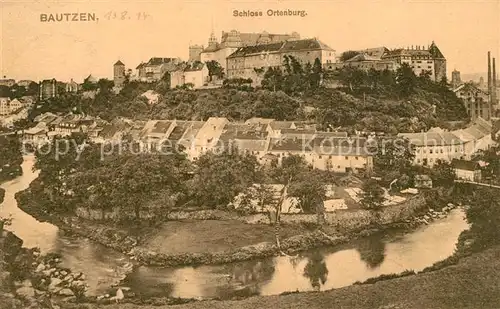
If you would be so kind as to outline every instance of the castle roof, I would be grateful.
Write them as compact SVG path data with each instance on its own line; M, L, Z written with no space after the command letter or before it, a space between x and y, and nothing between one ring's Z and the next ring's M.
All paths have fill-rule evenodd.
M434 41L433 41L429 48L429 52L434 58L439 59L443 59L445 58L443 54L441 52L437 46Z
M277 43L265 44L238 48L235 52L228 57L229 58L244 57L248 55L266 53L291 52L295 51L316 50L328 50L333 51L333 49L328 46L317 39L308 39L288 41Z

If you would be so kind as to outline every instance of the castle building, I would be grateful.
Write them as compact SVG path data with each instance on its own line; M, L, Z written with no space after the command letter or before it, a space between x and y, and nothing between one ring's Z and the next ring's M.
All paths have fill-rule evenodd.
M113 68L114 76L114 86L118 88L122 88L125 81L125 65L119 60L114 64Z
M40 100L44 100L58 96L57 95L57 83L56 79L52 79L48 80L44 80L39 83L39 96Z
M232 29L230 32L222 32L220 44L217 40L214 33L212 32L208 42L208 46L200 53L200 60L204 63L208 61L217 61L221 66L227 75L226 61L227 57L235 52L239 48L251 46L271 44L272 43L281 43L288 40L300 40L300 35L294 31L292 34L271 34L266 32L258 33L242 33Z
M272 67L277 68L283 66L285 56L292 56L302 64L310 63L312 66L317 58L323 66L336 61L335 50L315 38L311 39L296 40L274 43L243 47L239 48L227 58L227 78L251 78L253 85L260 85L264 75L268 68Z
M395 49L389 51L382 56L382 59L393 60L399 64L407 63L413 70L417 76L425 72L431 72L431 78L435 81L439 81L444 77L446 77L446 59L433 40L431 45L426 48L423 46L412 46L405 49Z

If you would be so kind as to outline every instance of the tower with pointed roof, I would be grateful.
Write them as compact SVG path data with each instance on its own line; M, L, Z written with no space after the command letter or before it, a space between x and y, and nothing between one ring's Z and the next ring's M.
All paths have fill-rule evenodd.
M437 46L433 40L431 44L429 47L429 52L434 61L434 71L435 79L436 81L440 81L447 76L446 67L446 59Z
M114 64L113 68L114 74L114 85L119 88L123 87L123 85L125 81L125 67L124 63L119 60Z

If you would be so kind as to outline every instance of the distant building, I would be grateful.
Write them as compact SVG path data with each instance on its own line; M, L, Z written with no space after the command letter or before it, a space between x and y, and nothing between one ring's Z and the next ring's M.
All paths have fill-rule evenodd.
M464 160L460 160L454 159L451 163L455 172L457 179L476 182L480 182L482 177L481 176L481 169L478 162Z
M460 72L456 70L455 69L452 73L452 77L451 84L453 89L454 89L461 85L462 83L460 75Z
M297 40L243 47L238 49L227 58L227 78L248 78L252 79L254 85L260 85L264 75L268 68L272 67L277 68L283 68L283 65L285 56L292 56L302 64L310 63L312 66L317 58L323 66L335 62L335 52L336 51L317 39L305 39L303 40Z
M4 86L11 87L15 85L16 83L14 79L7 79L5 75L2 80L1 78L0 81L0 86Z
M487 120L491 118L489 107L489 97L488 93L482 90L474 85L470 83L466 83L458 86L453 90L456 96L462 100L469 116L470 116L473 121L480 117Z
M34 81L30 80L21 80L17 82L17 85L23 87L28 88L30 84L35 83Z
M200 53L200 60L204 63L208 61L217 61L221 66L227 75L227 64L226 60L228 56L235 52L239 48L250 46L263 45L274 43L281 43L288 40L296 40L300 39L300 35L294 31L292 34L271 34L266 32L258 33L243 33L232 29L230 32L222 32L220 44L217 40L214 33L212 32L209 39L207 47Z
M44 100L55 97L58 95L58 91L57 83L56 79L51 79L49 80L44 80L39 83L39 98L40 100Z
M434 41L426 49L425 46L412 46L405 49L403 48L391 50L383 55L382 59L395 61L400 65L404 63L408 64L413 69L414 73L418 76L424 72L431 72L431 78L435 81L439 81L444 77L446 77L446 59L437 46Z
M114 79L114 86L118 88L122 88L125 81L125 65L119 60L113 65Z
M137 72L137 79L144 82L152 82L159 81L167 72L171 72L176 70L178 65L182 62L179 58L168 58L152 57L148 62L139 64L136 68Z
M202 45L190 45L189 48L189 60L190 62L201 61L201 53L203 52L204 48L204 46Z
M386 70L395 71L399 68L399 64L392 60L386 60L373 56L371 56L365 53L360 53L352 58L347 60L343 62L331 63L327 63L323 66L325 70L329 70L340 69L346 67L350 67L360 69L366 71L373 69L378 71L382 71Z
M194 89L200 88L207 84L209 79L209 72L206 64L199 62L194 63L180 66L178 70L171 72L171 76L170 80L172 89L178 86L182 86L186 84L191 84Z
M72 79L71 78L70 82L66 83L65 87L65 91L68 93L77 93L79 89L79 85Z

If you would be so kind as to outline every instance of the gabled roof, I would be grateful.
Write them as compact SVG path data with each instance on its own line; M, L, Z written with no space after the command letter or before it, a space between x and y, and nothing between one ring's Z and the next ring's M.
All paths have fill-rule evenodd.
M443 54L441 52L433 40L432 43L429 48L429 52L432 56L433 57L439 59L443 59L445 58Z
M376 58L381 59L383 55L390 51L389 50L389 49L385 47L378 47L374 48L370 48L357 51L360 53L368 55L368 56Z
M317 39L304 39L302 40L294 40L282 42L250 46L238 48L235 52L228 57L228 59L232 58L241 57L254 54L272 53L283 52L281 53L308 50L324 50L335 51L328 46Z
M124 62L123 64L119 59L114 65L115 66L124 66Z
M455 92L462 91L460 90L468 91L472 91L486 95L487 93L471 83L464 83L452 90Z
M294 127L295 125L296 124L292 121L274 121L269 124L269 125L273 130L277 130L290 129Z
M174 62L175 60L175 58L169 58L153 57L148 61L146 65L159 65L167 63Z
M398 136L403 137L408 139L412 145L417 146L438 146L455 145L459 145L463 143L461 139L454 134L450 132L425 132L421 133L399 133Z
M274 138L270 140L269 148L268 150L272 152L281 152L285 151L296 152L307 152L305 151L311 152L312 149L303 146L308 144L308 140L307 140L296 138L288 139Z
M345 61L346 62L351 62L368 61L378 61L381 59L377 57L373 57L363 53L361 53Z
M161 121L157 121L152 130L151 129L151 133L161 134L165 134L169 129L172 123L172 121L163 121L159 120Z

